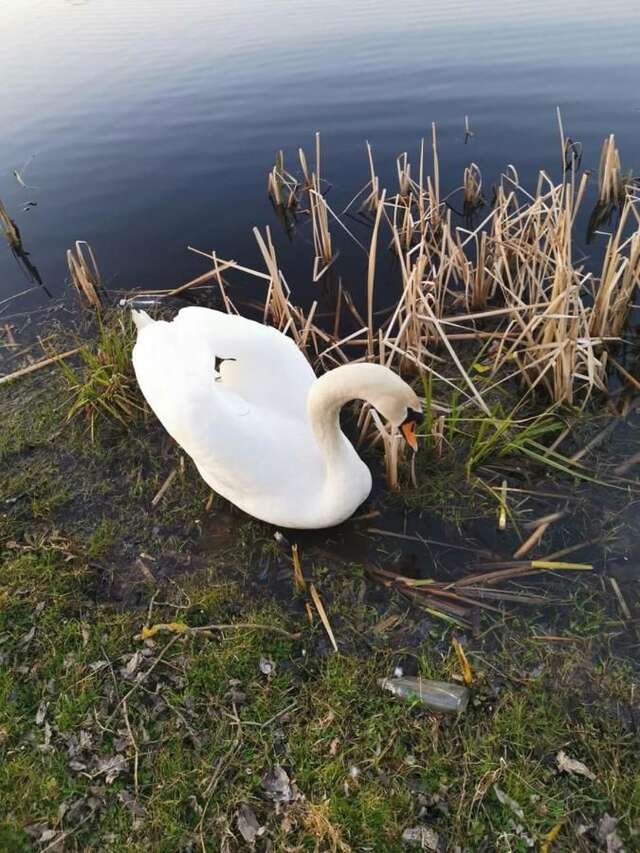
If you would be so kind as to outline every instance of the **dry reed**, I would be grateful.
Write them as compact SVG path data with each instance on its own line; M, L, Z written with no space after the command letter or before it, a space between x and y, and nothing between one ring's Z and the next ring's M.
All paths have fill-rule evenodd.
M6 209L1 200L0 201L0 225L1 225L7 241L11 249L15 251L20 251L22 247L19 230L14 222L10 217Z
M502 382L520 380L529 394L543 391L552 402L584 406L594 391L606 391L610 348L621 337L640 278L640 215L632 192L625 196L619 156L612 136L604 143L598 186L602 204L622 204L617 224L608 239L601 268L588 273L576 247L576 223L587 193L588 173L578 175L581 147L565 136L559 115L562 174L558 182L542 171L533 189L525 189L514 166L508 166L496 187L491 208L476 226L455 224L442 193L435 124L431 136L431 169L421 142L416 166L405 152L396 161L398 191L392 195L380 184L369 143L366 147L369 180L344 209L343 214L359 203L360 222L370 229L366 285L356 300L340 282L334 318L328 325L316 319L316 302L307 313L295 305L281 270L270 233L254 230L267 271L252 270L209 253L215 269L193 281L212 279L219 284L227 310L236 311L220 271L240 270L264 282L264 319L292 336L313 364L325 369L354 360L374 360L402 373L429 376L452 388L462 407L472 406L489 415L486 394ZM320 137L316 134L314 170L300 148L300 179L286 171L281 153L267 181L275 205L291 204L284 196L307 197L315 252L313 279L319 280L337 257L329 227L329 215L361 246L363 245L326 203L320 160ZM359 415L360 440L383 444L389 482L395 488L402 445L366 406ZM376 280L383 246L393 249L401 282L394 306L381 315L376 312ZM489 343L491 356L481 394L456 348L458 340ZM483 205L481 169L473 162L466 168L462 190L466 213ZM442 447L442 422L433 420L430 441ZM353 329L341 334L345 314Z
M101 276L94 253L90 245L85 241L76 241L74 249L67 250L67 262L71 281L80 297L86 301L90 306L99 311L101 307L101 292L103 288Z

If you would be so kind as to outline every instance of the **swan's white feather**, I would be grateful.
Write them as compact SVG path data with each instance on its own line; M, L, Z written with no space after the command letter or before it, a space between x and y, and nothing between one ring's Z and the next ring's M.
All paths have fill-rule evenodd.
M324 462L308 421L306 407L309 390L316 375L293 341L272 328L241 317L197 307L183 308L172 322L158 321L141 324L132 359L141 391L166 429L194 460L202 477L214 490L254 516L279 524L312 527L323 526L323 517L316 515L324 483ZM223 362L217 375L214 369L216 358L236 360ZM309 520L304 519L308 507Z

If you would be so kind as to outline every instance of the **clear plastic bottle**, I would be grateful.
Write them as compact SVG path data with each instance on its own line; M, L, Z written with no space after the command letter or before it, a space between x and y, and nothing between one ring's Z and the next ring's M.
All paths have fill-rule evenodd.
M402 677L380 679L379 683L382 688L401 698L410 699L416 699L435 712L459 714L466 709L470 696L470 691L465 686L456 684L430 680L419 677L402 676Z

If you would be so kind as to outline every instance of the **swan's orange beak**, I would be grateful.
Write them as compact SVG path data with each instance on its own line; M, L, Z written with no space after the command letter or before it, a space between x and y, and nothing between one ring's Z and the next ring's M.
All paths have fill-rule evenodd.
M408 420L403 423L400 428L403 435L407 443L414 452L417 451L418 447L417 439L415 431L416 427L416 421L412 420Z

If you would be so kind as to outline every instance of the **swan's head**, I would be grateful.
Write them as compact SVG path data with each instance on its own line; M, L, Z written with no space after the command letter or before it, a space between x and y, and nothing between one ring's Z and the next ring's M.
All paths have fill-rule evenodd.
M386 420L395 427L399 428L408 444L413 450L417 450L416 428L423 420L423 408L420 399L411 387L395 373L386 367L375 365L370 366L377 369L377 375L370 392L366 399L379 413Z
M318 414L330 412L332 417L337 419L340 408L347 402L353 399L365 400L386 420L394 426L400 429L405 439L414 451L418 448L415 432L416 427L423 419L423 408L420 399L409 385L390 369L382 365L371 363L354 363L340 366L324 374L312 387L309 398L310 412L316 411L319 424L323 422L323 415Z
M363 397L388 422L399 429L412 450L418 450L418 443L416 439L416 427L423 421L422 403L413 388L387 367L377 364L364 364L356 366L362 371L363 387Z

